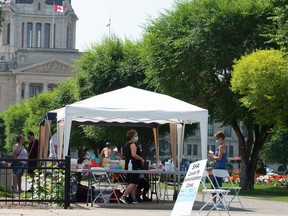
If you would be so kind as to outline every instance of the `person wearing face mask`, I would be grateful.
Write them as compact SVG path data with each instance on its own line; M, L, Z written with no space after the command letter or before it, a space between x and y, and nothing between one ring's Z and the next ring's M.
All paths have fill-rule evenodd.
M207 156L213 160L214 160L214 169L226 169L227 167L227 157L225 140L225 136L223 132L219 131L218 131L214 136L216 143L219 145L215 152L215 154L209 152ZM220 189L222 186L222 178L220 177L213 177L212 180L215 187L216 187L217 189L219 184ZM216 200L213 201L216 202ZM217 183L218 181L218 184Z
M138 148L136 144L138 141L138 134L136 130L132 129L127 132L126 136L128 140L128 142L125 146L124 152L125 158L125 170L128 170L128 166L131 159L132 164L132 168L133 170L137 170L141 169L144 164L144 159L140 156L141 152L139 148ZM135 195L138 183L140 178L140 174L134 173L127 173L126 181L128 184L125 191L120 199L120 201L126 204L128 204L129 203L128 198L128 194L132 199L132 203L137 204L138 202Z

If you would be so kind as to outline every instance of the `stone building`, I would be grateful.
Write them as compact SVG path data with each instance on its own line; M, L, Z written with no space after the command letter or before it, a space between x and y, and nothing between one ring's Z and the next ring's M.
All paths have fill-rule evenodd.
M1 8L3 21L2 26L2 31L0 35L0 112L4 111L11 105L20 102L36 95L43 91L47 91L51 90L61 82L66 81L68 77L73 76L73 63L81 55L75 47L76 35L76 23L78 19L71 5L71 0L2 0ZM54 4L64 7L65 11L60 12L54 10Z

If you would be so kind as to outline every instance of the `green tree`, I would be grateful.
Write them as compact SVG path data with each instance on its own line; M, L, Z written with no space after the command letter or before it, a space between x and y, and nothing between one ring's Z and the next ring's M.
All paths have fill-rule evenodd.
M141 88L147 88L143 81L145 78L144 67L140 60L140 54L141 44L127 40L123 41L119 38L113 35L111 38L104 38L99 44L95 44L82 55L80 59L76 62L75 67L77 72L76 77L80 99L86 98L106 92L128 86L128 85Z
M288 143L288 135L287 131L280 131L280 130L273 133L273 134L268 140L264 147L262 153L261 151L261 155L264 161L269 163L279 163L283 165L283 167L287 169L288 159L287 154L288 156L288 147L287 149Z
M288 28L288 15L287 17L288 1L286 0L272 0L273 6L274 4L274 9L272 14L269 18L273 21L273 25L271 25L267 26L267 32L269 32L265 35L269 38L270 38L270 42L275 43L277 43L284 51L288 51L288 34L287 36Z
M247 108L240 106L239 96L230 91L230 83L232 67L234 59L238 59L245 54L266 46L264 37L260 36L264 26L271 22L267 17L271 14L272 6L269 0L233 0L197 0L193 1L185 1L175 4L175 9L161 14L159 18L147 24L143 38L144 42L143 58L147 65L147 82L159 91L198 105L208 109L212 120L228 125L232 125L239 139L241 162L241 188L251 190L254 186L254 178L260 147L264 141L268 128L259 126L255 127L253 118ZM248 140L245 139L239 122L243 122L248 130Z
M2 112L2 117L4 121L5 129L5 150L8 152L12 152L13 147L16 143L16 136L19 134L25 134L26 131L23 130L26 121L28 116L29 116L29 112L27 107L25 103L20 103L22 104L17 104L10 106L3 114Z
M288 127L288 97L287 99L288 92L287 88L288 82L288 59L286 53L276 50L260 50L243 57L239 60L235 62L231 83L233 92L241 94L241 103L251 112L253 112L253 116L258 124L265 125Z
M51 101L52 106L56 109L57 108L64 107L65 105L73 103L79 100L78 89L77 82L75 78L74 77L67 80L69 81L63 82L54 89L54 96L52 100Z

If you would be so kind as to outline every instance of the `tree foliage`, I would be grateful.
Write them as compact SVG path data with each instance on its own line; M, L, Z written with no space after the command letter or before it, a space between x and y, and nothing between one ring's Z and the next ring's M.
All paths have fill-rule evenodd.
M144 70L144 66L141 64L139 52L140 54L141 45L128 40L122 41L119 37L113 36L110 38L104 38L102 42L98 44L94 44L91 49L86 51L76 63L75 66L77 72L76 77L80 99L82 99L124 87L128 85L145 89L146 87L143 81L145 77Z
M13 147L16 143L16 136L19 134L25 134L25 131L22 129L25 127L25 123L29 115L29 112L25 103L20 103L22 104L16 104L9 107L10 108L3 113L2 112L2 117L5 123L5 150L9 152L12 152Z
M33 131L37 137L39 133L39 126L40 118L44 116L52 107L51 102L53 99L53 95L52 91L47 93L39 94L38 96L31 98L25 102L24 101L20 104L16 104L11 106L4 112L3 111L2 117L4 121L5 127L5 147L6 151L10 152L15 144L16 142L16 136L19 134L27 135L25 134L29 131Z
M266 18L271 15L272 5L269 0L195 0L176 3L175 9L161 14L159 18L151 21L146 27L143 39L145 48L143 55L147 65L147 82L159 91L198 105L208 109L212 119L216 121L231 125L235 131L239 140L241 160L241 185L244 189L253 188L254 182L254 174L256 169L259 152L264 143L269 127L259 125L255 126L253 117L246 107L241 106L238 94L233 93L230 89L231 72L234 60L257 49L261 49L274 44L265 44L266 40L262 35L264 27L272 22ZM239 122L243 122L248 131L248 137L245 141Z
M146 52L144 54L148 65L147 76L150 84L159 91L182 99L188 102L196 103L200 106L208 108L214 119L225 124L230 122L231 118L239 117L240 113L237 98L229 91L230 85L231 72L234 59L238 59L246 53L250 53L256 48L260 48L264 45L265 39L260 36L261 26L267 23L267 11L270 10L268 1L234 0L236 1L222 0L218 1L214 0L199 0L195 1L178 3L176 9L163 14L157 19L151 21L151 25L148 25L144 37L145 48ZM216 105L221 103L221 107ZM222 112L226 110L229 112Z
M277 43L284 51L288 51L288 34L287 36L288 28L288 17L287 13L288 7L288 1L286 0L272 0L271 2L273 3L274 7L273 13L272 13L270 18L273 22L273 24L268 26L267 27L267 32L266 37L270 38L270 42L275 43Z
M278 125L288 127L288 91L287 87L288 83L288 63L286 53L276 50L260 50L243 57L239 60L235 62L231 83L233 91L241 95L241 101L244 106L254 113L254 116L258 124L267 125Z
M285 168L287 168L288 160L288 156L287 158L288 152L288 132L279 130L272 134L272 135L269 139L267 143L266 143L262 152L261 151L261 155L264 161L270 163L278 163L282 164Z
M54 109L58 108L63 107L68 104L70 104L76 102L79 98L78 92L78 88L77 83L75 78L70 78L67 82L63 82L54 89L54 95L52 101L51 99L51 103Z

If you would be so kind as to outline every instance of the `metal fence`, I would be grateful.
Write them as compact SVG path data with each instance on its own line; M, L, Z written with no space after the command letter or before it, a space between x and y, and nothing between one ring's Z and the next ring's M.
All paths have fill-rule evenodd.
M70 201L74 195L71 190L71 184L70 167L71 161L69 156L66 156L65 159L29 159L25 160L21 159L0 158L1 165L0 168L0 202L8 204L22 203L23 204L32 203L32 205L37 204L55 204L62 206L66 209L70 206ZM21 178L21 192L18 187L16 188L13 187L13 181L17 182ZM23 175L17 179L17 175L23 173ZM24 162L24 166L18 162Z

